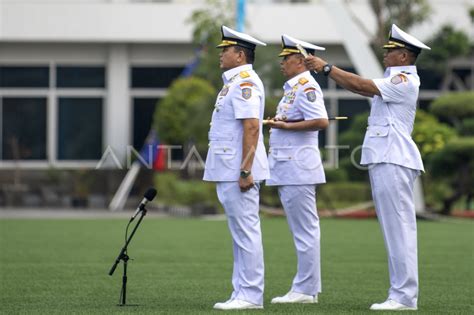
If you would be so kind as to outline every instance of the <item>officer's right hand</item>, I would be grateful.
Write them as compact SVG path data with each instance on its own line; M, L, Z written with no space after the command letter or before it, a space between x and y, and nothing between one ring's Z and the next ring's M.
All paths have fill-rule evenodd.
M276 119L268 121L266 125L271 128L284 129L286 128L286 122L285 122L282 120L277 120Z
M245 192L249 190L254 186L254 182L252 174L245 178L240 177L239 180L239 185L241 192Z
M319 72L322 72L324 65L328 64L327 63L327 62L318 57L311 55L310 55L304 59L305 64L308 70Z

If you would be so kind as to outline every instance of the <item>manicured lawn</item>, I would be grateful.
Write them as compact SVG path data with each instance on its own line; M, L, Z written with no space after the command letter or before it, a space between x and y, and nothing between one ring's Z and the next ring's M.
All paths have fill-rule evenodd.
M140 304L135 307L117 307L121 282L122 265L111 278L108 272L123 243L125 219L60 220L0 220L0 313L77 314L131 313L150 314L193 314L220 313L212 310L213 303L227 299L232 291L230 281L232 262L231 244L226 222L191 219L161 219L146 217L130 246L129 254L134 260L129 262L128 304ZM345 220L323 219L321 223L322 235L322 256L323 290L317 305L271 305L270 298L287 292L295 271L295 254L286 223L282 217L262 220L266 269L265 310L239 313L314 314L367 314L370 303L384 301L388 287L387 265L380 231L376 220ZM454 220L443 222L419 222L420 297L418 314L473 314L474 278L474 222L466 220Z

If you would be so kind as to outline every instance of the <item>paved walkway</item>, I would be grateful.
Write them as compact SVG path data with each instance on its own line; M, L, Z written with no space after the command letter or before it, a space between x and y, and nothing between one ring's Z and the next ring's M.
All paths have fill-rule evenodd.
M136 210L131 209L113 212L107 209L89 209L67 208L0 208L0 219L80 219L87 219L96 218L100 219L123 218L130 218ZM171 217L176 217L154 209L150 209L147 213L146 217L162 218ZM199 219L214 220L225 220L225 215L218 215L200 216Z
M0 219L14 218L37 219L54 219L75 218L79 219L96 218L130 218L135 211L130 209L122 211L112 212L106 209L89 209L55 208L0 208ZM154 217L165 216L167 215L154 211L148 211L146 216Z

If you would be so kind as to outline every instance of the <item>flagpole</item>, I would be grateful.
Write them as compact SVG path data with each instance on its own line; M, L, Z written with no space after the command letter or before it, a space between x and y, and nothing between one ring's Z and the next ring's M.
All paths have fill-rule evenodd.
M244 31L245 23L245 7L246 1L244 0L236 0L236 8L237 6L236 13L236 25L237 31L242 32Z

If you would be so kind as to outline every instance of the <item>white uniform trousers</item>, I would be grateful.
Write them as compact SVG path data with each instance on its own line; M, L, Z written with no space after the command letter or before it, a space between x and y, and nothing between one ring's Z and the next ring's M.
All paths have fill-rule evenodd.
M233 292L231 298L243 300L258 305L263 305L264 275L264 268L263 251L259 212L259 195L260 183L255 183L255 186L246 192L241 192L238 182L217 182L216 185L218 198L225 210L227 217L229 229L233 240L233 251L234 261L232 278Z
M320 234L319 219L316 207L316 198L315 185L289 185L285 186L278 186L278 190L281 202L285 211L290 230L293 236L297 257L297 273L293 280L291 291L314 296L321 292L321 277L320 254Z
M369 170L372 193L377 215L383 235L388 257L388 264L390 279L390 288L388 292L388 298L411 307L417 307L418 291L417 233L417 229L414 202L414 182L420 171L389 163L371 164Z

